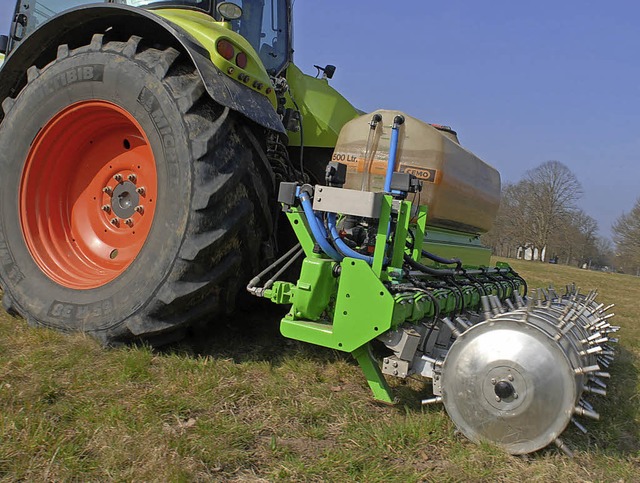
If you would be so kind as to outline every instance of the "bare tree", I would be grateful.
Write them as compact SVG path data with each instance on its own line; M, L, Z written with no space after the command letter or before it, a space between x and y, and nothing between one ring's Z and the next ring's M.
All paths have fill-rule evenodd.
M548 161L527 172L524 178L515 184L504 184L502 192L501 205L492 230L483 236L483 242L492 247L494 253L504 256L513 256L518 247L531 247L535 258L541 259L545 247L548 255L561 255L567 263L584 257L588 246L593 245L597 228L595 220L582 211L576 208L575 204L582 192L581 186L575 175L563 164L557 161Z
M640 273L640 197L629 213L625 213L618 218L612 227L616 249L616 257L619 264L628 272L638 274Z
M548 253L560 257L565 264L570 265L576 262L580 265L587 263L589 266L597 253L596 245L598 226L596 220L579 208L578 209L568 210L557 218L559 222L553 233L551 234L547 248Z
M538 249L538 253L542 255L542 250L547 247L551 236L561 225L563 218L575 208L575 204L582 193L582 188L578 180L571 170L559 161L547 161L536 168L527 172L523 181L528 186L527 195L530 205L529 215L532 226L532 236L531 243Z

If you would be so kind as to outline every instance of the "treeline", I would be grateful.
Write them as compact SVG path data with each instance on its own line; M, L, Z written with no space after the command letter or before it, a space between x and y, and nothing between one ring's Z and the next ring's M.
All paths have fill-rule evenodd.
M612 227L614 241L616 249L615 252L615 261L620 271L640 276L640 197L629 213L625 213L618 218Z
M610 240L598 236L598 226L597 221L576 205L583 193L581 185L576 176L563 163L556 161L548 161L527 172L521 181L514 183L503 185L501 205L493 229L482 237L484 243L493 249L494 254L507 257L529 257L534 260L553 261L569 265L595 267L611 267L614 262L614 253Z

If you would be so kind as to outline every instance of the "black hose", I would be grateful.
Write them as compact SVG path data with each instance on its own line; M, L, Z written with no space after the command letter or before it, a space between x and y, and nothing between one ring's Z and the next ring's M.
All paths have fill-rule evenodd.
M524 290L523 299L527 296L528 291L528 287L526 282L524 278L523 278L516 272L511 268L510 269L510 273L523 284Z
M467 274L463 275L477 288L478 288L482 295L486 297L486 292L482 283L477 280L476 278L471 275Z
M449 265L456 265L456 270L462 270L462 261L457 258L447 259L431 253L425 250L422 250L422 256L438 263Z
M464 314L465 306L464 297L464 293L460 287L452 277L450 280L451 285L457 290L459 291L461 304L460 302L460 315ZM455 310L454 312L454 317L455 315ZM456 307L457 309L457 304Z
M461 272L456 269L435 269L424 265L412 259L409 255L405 254L403 260L413 268L429 275L440 277L447 277L454 276Z

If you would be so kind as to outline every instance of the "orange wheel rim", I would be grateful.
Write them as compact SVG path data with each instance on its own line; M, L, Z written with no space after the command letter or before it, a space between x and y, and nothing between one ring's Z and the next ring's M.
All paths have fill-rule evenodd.
M76 289L92 289L105 285L120 276L138 256L150 232L155 210L157 191L157 173L155 159L148 140L135 118L125 110L112 103L94 100L75 103L56 114L40 131L32 144L25 163L20 182L20 221L27 247L37 265L52 280L65 287Z

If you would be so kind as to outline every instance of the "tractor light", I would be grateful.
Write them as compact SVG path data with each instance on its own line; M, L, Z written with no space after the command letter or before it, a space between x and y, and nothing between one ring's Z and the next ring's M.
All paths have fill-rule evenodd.
M227 60L230 60L234 58L235 52L233 45L228 40L222 39L217 42L216 47L217 50L220 55Z
M236 60L236 65L242 69L246 68L247 64L247 55L243 52L239 52L236 57L235 62Z

